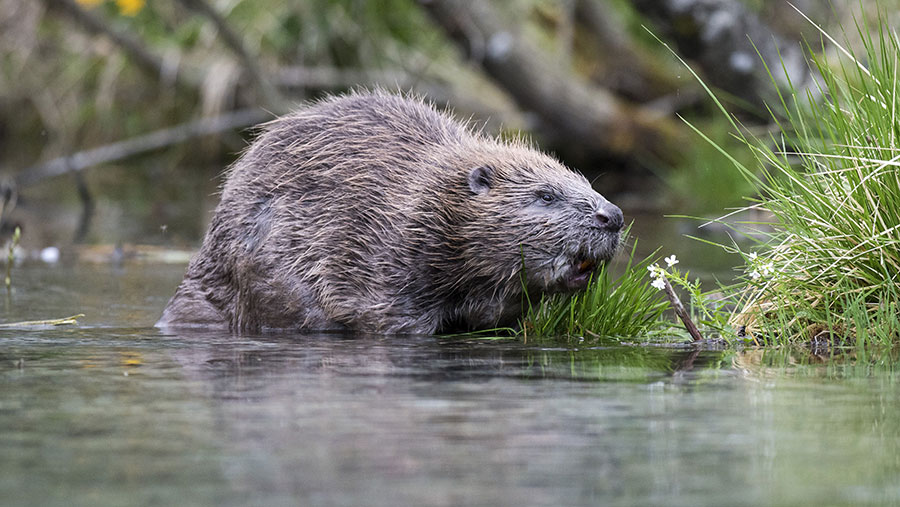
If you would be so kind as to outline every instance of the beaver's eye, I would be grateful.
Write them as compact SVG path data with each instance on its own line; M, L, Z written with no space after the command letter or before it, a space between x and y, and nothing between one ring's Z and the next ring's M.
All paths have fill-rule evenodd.
M539 197L544 204L548 204L553 203L556 199L555 195L549 192L541 192L540 194L539 192Z

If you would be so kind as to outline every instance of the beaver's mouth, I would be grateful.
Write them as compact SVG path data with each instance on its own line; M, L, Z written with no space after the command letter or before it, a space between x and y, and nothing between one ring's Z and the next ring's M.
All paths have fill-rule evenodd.
M569 290L580 290L586 288L597 265L597 261L593 259L583 258L576 258L570 270L569 275L566 279L566 285Z

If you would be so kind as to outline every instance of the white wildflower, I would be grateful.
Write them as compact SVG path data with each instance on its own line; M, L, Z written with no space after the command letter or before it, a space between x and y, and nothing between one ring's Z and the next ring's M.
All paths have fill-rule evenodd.
M651 286L659 290L661 290L665 288L665 282L664 278L660 276L656 278L651 282Z
M664 260L669 268L670 268L674 266L679 263L679 262L674 254L670 256L665 258Z
M662 276L663 276L663 270L656 264L652 264L654 265L647 266L647 268L650 273L651 278L657 279L658 278Z
M771 261L761 267L760 270L762 275L764 276L768 276L774 273L774 265Z
M756 260L758 256L756 252L752 252L748 254L748 260L752 261L751 262Z
M759 279L761 275L760 274L758 271L754 270L749 275L751 279L755 281L755 280Z

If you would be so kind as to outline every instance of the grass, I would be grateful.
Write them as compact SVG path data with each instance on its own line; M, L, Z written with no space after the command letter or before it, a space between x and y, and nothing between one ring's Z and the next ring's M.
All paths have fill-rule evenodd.
M900 56L900 40L896 32L882 25L873 30L862 22L856 26L862 40L860 48L852 51L823 31L821 35L839 50L839 56L821 56L810 50L810 62L822 77L817 87L801 91L791 86L780 95L780 104L772 112L780 131L767 138L752 137L732 121L738 135L756 154L757 164L747 165L731 159L741 174L754 183L759 197L752 205L772 217L765 225L766 239L752 252L743 253L748 269L741 277L740 310L731 321L736 326L743 326L749 337L763 344L785 344L820 340L849 345L896 344L900 339L900 288L900 160L898 108L898 60Z
M519 327L526 340L530 337L577 336L589 338L628 337L643 337L669 329L671 325L665 315L670 305L661 291L650 285L651 279L648 275L648 267L653 263L654 255L636 262L634 261L636 243L630 252L622 274L614 278L609 264L602 265L592 279L585 291L571 295L561 295L543 296L538 302L532 302L526 293L526 311Z

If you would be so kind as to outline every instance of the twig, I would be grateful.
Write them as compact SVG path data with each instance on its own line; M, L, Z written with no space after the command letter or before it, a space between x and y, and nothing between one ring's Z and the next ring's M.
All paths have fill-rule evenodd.
M46 163L23 170L15 180L17 186L22 187L71 172L79 171L91 166L123 159L134 155L179 143L192 138L215 133L234 128L246 127L271 118L271 114L258 109L244 109L210 118L205 118L99 147L78 152L71 155L54 159Z
M85 316L82 314L78 314L73 316L57 319L27 321L8 323L0 323L0 328L24 327L47 326L73 325L77 324L77 319Z
M661 277L664 282L665 286L664 288L667 296L679 318L681 319L686 329L695 342L703 340L703 337L687 312L667 278L663 275Z

